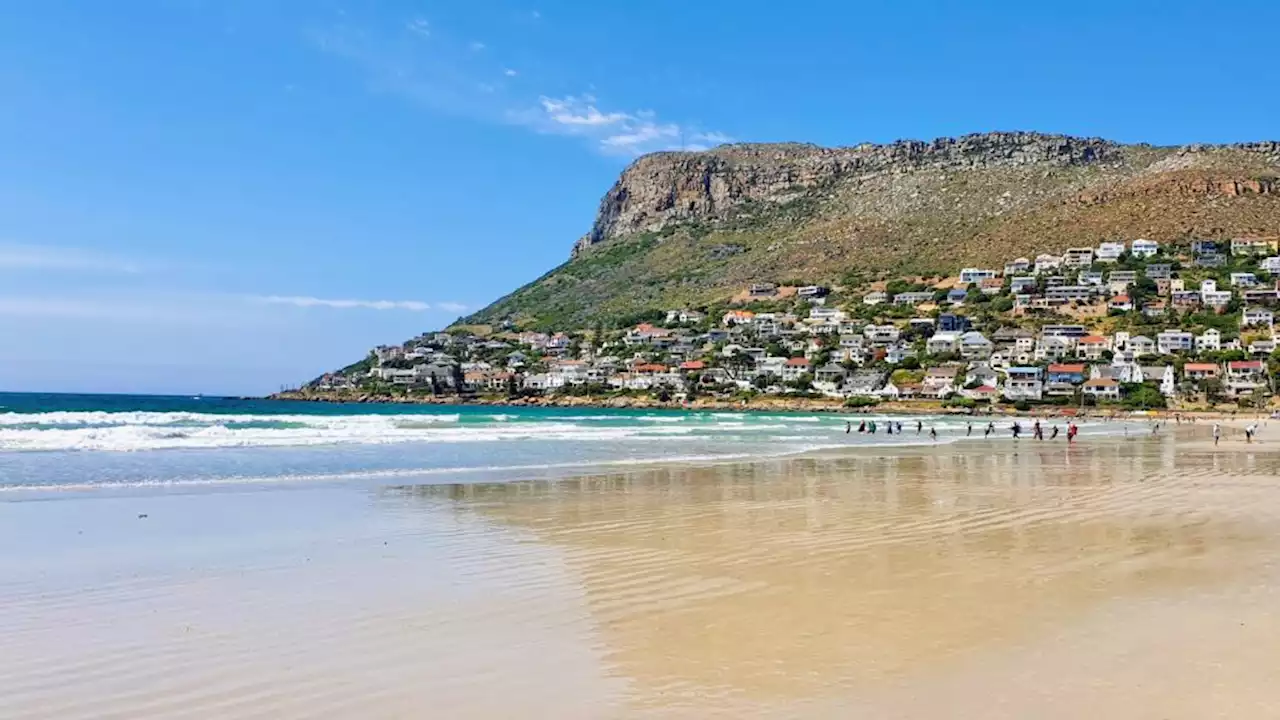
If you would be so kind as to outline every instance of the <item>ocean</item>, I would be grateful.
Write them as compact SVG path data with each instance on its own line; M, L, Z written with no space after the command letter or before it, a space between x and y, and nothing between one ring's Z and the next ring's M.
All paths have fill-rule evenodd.
M659 463L698 463L772 457L843 448L948 443L967 439L967 416L898 417L906 432L890 435L883 432L890 416L760 412L691 412L676 410L612 410L584 408L520 408L378 404L330 404L254 399L120 395L0 394L0 493L21 494L74 491L173 490L309 483L470 482L562 476L610 467ZM848 422L877 421L880 433L871 435L844 432ZM979 438L987 420L976 419L974 436ZM1009 420L1001 420L998 435L1007 437ZM929 436L930 427L939 433L936 441Z

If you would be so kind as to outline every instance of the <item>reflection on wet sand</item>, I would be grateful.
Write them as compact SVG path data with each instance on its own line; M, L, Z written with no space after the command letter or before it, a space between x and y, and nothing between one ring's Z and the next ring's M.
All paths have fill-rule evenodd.
M595 476L562 482L412 487L395 490L527 532L534 541L560 549L582 588L612 672L630 681L630 707L636 711L748 711L880 690L919 674L961 668L978 658L1035 646L1105 606L1171 598L1235 583L1263 573L1280 536L1280 488L1272 481L1280 469L1272 455L1185 458L1170 440L1143 439L1072 448L1025 444L1015 452L993 453L981 446L841 459L819 458Z

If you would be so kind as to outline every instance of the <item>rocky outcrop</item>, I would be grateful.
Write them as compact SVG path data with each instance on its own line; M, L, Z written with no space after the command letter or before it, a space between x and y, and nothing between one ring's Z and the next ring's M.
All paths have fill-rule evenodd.
M997 168L1044 168L1047 172L1075 166L1100 166L1124 171L1138 170L1155 161L1174 161L1174 167L1194 166L1215 153L1231 151L1257 157L1262 164L1280 164L1280 142L1273 141L1221 146L1191 145L1179 148L1128 146L1101 139L1022 132L997 132L925 141L900 141L885 145L866 144L847 148L826 148L804 144L744 144L724 146L705 152L665 152L642 157L629 166L601 201L592 229L574 245L575 254L616 237L659 230L674 223L721 219L749 202L784 203L807 193L845 181L871 180L886 174L903 174L929 170L964 171ZM1275 180L1256 177L1180 179L1182 192L1231 195L1276 193ZM1080 202L1091 203L1110 197L1106 188L1078 196Z
M601 202L594 226L576 245L575 253L616 236L658 230L673 222L717 218L748 201L783 202L842 178L933 169L964 169L1023 165L1070 166L1123 161L1122 146L1102 139L1019 132L968 135L960 138L942 138L929 142L904 140L885 145L866 144L848 148L826 148L802 144L745 144L724 146L704 153L668 152L643 156L626 169Z

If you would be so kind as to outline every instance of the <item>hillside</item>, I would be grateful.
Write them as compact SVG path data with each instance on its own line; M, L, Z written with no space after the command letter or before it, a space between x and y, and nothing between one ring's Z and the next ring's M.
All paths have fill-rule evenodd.
M722 301L752 281L841 283L911 275L942 275L966 265L994 266L1013 258L1111 239L1146 238L1165 241L1280 232L1280 141L1214 146L1157 147L1036 133L990 133L955 138L838 148L798 144L737 144L702 152L661 152L636 159L603 198L591 229L576 243L569 261L461 322L471 324L511 321L523 327L570 329L643 311Z

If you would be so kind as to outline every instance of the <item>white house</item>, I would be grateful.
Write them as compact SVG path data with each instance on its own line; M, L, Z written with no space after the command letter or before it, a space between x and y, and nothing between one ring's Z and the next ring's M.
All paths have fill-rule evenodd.
M1259 264L1260 269L1273 275L1280 275L1280 256L1273 256L1261 260Z
M1171 354L1179 352L1189 352L1195 348L1195 338L1190 332L1173 330L1166 330L1159 333L1156 340L1157 347L1160 354Z
M983 280L998 277L997 270L974 268L965 268L960 271L959 278L961 284L966 285L979 283Z
M1006 379L1003 390L1004 398L1011 400L1041 400L1043 396L1043 385L1040 367L1011 367L1006 370Z
M1138 335L1130 338L1126 344L1126 350L1136 358L1151 356L1157 354L1158 348L1158 343L1143 335Z
M1047 336L1040 339L1035 348L1035 359L1039 361L1055 361L1073 356L1075 352L1076 341L1074 338L1058 336Z
M981 333L976 331L967 331L960 336L960 355L967 360L973 360L989 358L994 350L994 344Z
M786 360L781 369L781 376L784 381L794 381L810 371L811 367L810 360L803 358L790 358Z
M1159 242L1146 239L1137 239L1133 241L1131 248L1131 253L1134 257L1141 258L1148 258L1156 255L1159 251Z
M1120 398L1120 386L1119 382L1113 379L1100 378L1087 380L1083 385L1083 393L1099 401L1118 401Z
M1210 328L1200 335L1195 338L1195 348L1197 352L1212 351L1217 351L1221 349L1221 333L1214 328Z
M1242 310L1241 326L1263 326L1272 327L1274 322L1274 316L1272 311L1266 309L1256 308Z
M1254 287L1259 284L1256 275L1250 272L1232 272L1229 277L1230 284L1234 287Z
M1163 396L1172 397L1176 392L1176 378L1173 365L1163 366L1141 366L1142 381L1156 383Z
M1071 268L1082 268L1090 266L1094 260L1094 248L1071 248L1066 251L1062 258L1062 265Z
M888 294L882 291L872 291L863 296L863 301L864 305L872 306L882 304L888 301Z
M1104 242L1099 245L1095 254L1095 261L1103 263L1115 263L1126 250L1126 244L1123 242Z
M1034 273L1039 274L1058 269L1063 263L1063 257L1046 254L1041 254L1036 257L1034 265Z
M959 348L960 337L959 333L951 332L941 332L935 334L926 341L926 350L930 355L935 355L947 353L958 352Z
M1008 276L1024 273L1032 268L1032 264L1026 257L1020 257L1009 263L1005 263L1004 274Z
M864 328L863 332L868 341L876 345L885 345L897 342L900 337L900 331L895 325L888 324L886 325L869 325Z

